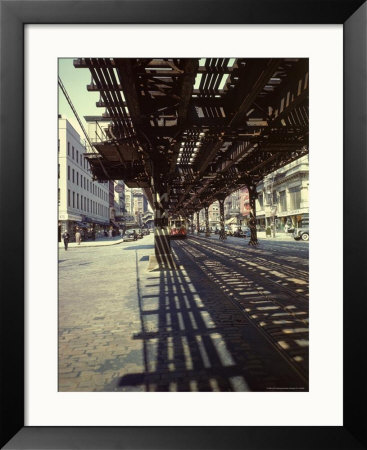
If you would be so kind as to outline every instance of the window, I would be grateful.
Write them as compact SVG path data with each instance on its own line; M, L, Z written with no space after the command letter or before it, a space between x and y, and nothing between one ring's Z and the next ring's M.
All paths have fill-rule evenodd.
M74 159L74 146L72 146L72 159Z
M70 167L68 164L68 179L70 182Z
M60 178L60 164L58 164L58 178Z
M70 208L70 199L71 201L70 194L70 189L68 189L68 205Z
M86 189L86 179L84 175L84 189Z
M75 192L73 191L72 195L73 193L73 208L75 208Z
M301 199L301 195L300 186L296 186L298 187L289 188L290 200L290 208L291 210L295 210L300 208Z
M87 212L89 212L89 197L87 200Z
M79 185L79 173L78 172L76 173L77 177L77 185Z
M81 181L81 182L80 184L82 188L83 186L83 176L81 173L80 177Z
M263 194L262 192L258 194L258 199L259 205L262 210L263 206Z
M69 157L70 155L70 144L68 141L67 146L67 153Z
M81 208L79 209L83 210L83 195L81 195Z
M58 152L60 152L60 139L58 139Z
M86 197L84 197L84 211L86 211Z
M79 209L79 195L77 192L77 209Z
M77 149L76 151L76 160L78 164L79 162L79 153Z
M60 188L58 188L58 205L60 205Z
M87 178L87 189L89 192L89 181Z
M74 184L75 181L75 177L74 179L75 172L73 168L72 170L72 181Z
M279 192L279 200L280 212L284 212L287 211L287 206L286 191L284 190Z

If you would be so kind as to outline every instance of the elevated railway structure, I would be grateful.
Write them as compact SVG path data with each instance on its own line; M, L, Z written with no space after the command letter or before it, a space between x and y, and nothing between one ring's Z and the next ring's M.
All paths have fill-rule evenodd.
M157 260L162 267L169 267L173 265L167 233L168 216L189 217L218 200L220 208L221 227L224 232L224 198L244 185L249 189L251 244L257 244L255 199L257 184L269 173L308 153L309 117L308 101L309 93L309 78L308 59L286 58L162 58L158 59L92 58L81 58L74 61L75 68L89 68L92 80L87 90L100 92L100 99L96 105L105 109L101 116L87 116L86 120L98 124L102 131L93 142L94 151L87 154L93 174L98 180L121 179L130 187L140 187L144 189L155 213L155 251Z

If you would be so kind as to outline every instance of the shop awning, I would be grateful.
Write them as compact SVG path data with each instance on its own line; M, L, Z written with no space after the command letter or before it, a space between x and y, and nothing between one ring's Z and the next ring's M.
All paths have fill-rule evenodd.
M77 222L76 224L79 228L83 228L85 229L89 228L90 224L89 224L85 222Z
M227 225L233 224L237 224L237 219L236 217L232 217L232 218L226 220L225 223Z

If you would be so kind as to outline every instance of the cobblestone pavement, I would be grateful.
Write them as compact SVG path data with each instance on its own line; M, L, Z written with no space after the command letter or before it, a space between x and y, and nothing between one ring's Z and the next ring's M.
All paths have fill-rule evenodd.
M59 251L59 391L236 391L307 390L307 380L276 346L266 333L259 331L258 323L231 299L224 287L200 268L204 260L196 259L192 252L208 252L197 242L188 238L185 243L175 242L172 245L181 270L147 272L149 255L154 252L152 235L135 242L128 242L106 247L92 248L74 248ZM306 246L281 241L272 250L268 242L267 259L297 258L296 266L308 258L301 250ZM252 287L244 284L238 287L243 292L251 292Z

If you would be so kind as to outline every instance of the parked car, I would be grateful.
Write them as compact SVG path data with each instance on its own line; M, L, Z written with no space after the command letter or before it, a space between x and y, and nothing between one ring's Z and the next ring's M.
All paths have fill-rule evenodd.
M303 227L304 228L299 228L295 229L293 235L294 239L298 241L299 240L308 241L309 239L309 228Z
M133 241L137 239L137 234L133 232L135 231L131 229L127 230L126 230L124 235L123 236L123 241Z
M138 239L142 239L144 237L144 233L143 233L142 229L135 229Z

